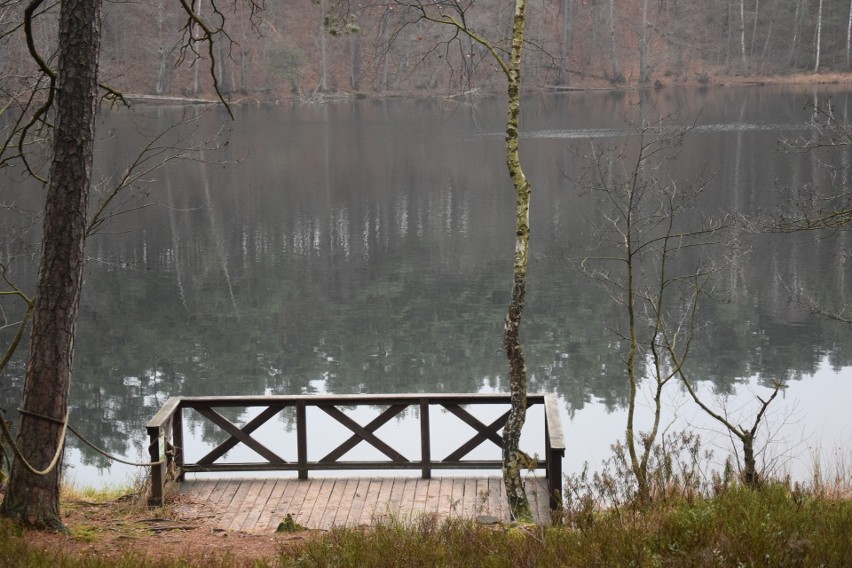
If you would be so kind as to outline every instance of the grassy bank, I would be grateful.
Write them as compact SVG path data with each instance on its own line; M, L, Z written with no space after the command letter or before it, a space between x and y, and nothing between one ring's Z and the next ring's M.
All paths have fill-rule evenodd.
M19 526L0 520L0 558L3 566L13 567L272 566L379 566L459 566L482 567L548 566L803 566L852 567L852 501L846 496L770 483L756 492L736 484L711 497L669 497L646 507L568 512L562 526L483 526L467 521L440 522L426 516L413 525L385 524L365 529L341 529L303 534L295 539L283 535L264 537L276 541L272 554L262 555L254 545L237 553L228 548L191 550L165 557L149 554L167 538L160 534L148 539L127 535L125 550L101 549L97 535L62 537L48 543L35 543ZM86 539L85 547L74 547L72 542ZM191 532L174 538L195 539ZM234 545L239 536L230 536Z

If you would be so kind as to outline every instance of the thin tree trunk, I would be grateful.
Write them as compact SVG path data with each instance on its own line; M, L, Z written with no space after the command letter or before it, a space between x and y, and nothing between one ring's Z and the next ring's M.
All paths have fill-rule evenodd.
M572 39L573 19L572 15L575 3L571 0L563 0L561 9L562 13L560 55L560 73L559 84L569 84L568 56L570 52Z
M819 0L816 28L815 49L815 63L813 72L814 74L819 73L821 49L821 34L822 22L823 0Z
M852 46L852 0L850 2L848 21L847 26L846 51L846 69L849 70L850 66L850 46Z
M803 0L798 0L796 3L796 9L794 18L793 31L790 48L790 51L788 59L788 66L793 66L795 62L795 55L798 42L799 30L801 22L801 9Z
M512 294L505 322L505 346L510 368L510 386L511 408L503 434L504 441L503 456L503 475L509 505L514 517L519 520L528 521L532 519L530 506L526 496L521 475L524 460L519 448L519 441L526 415L527 380L524 356L519 337L524 301L529 248L529 214L531 187L521 167L519 152L519 123L521 84L521 57L524 35L526 0L515 0L513 35L510 63L508 69L508 100L506 138L507 164L516 192L516 234L514 260Z
M199 68L201 67L197 63L193 65L193 95L198 95L199 89ZM200 19L202 5L201 0L195 0L194 10ZM193 23L191 29L191 33L193 37L196 37L199 32L199 26L195 23Z
M639 79L640 83L646 83L650 78L650 67L648 61L649 42L647 20L648 0L643 0L642 9L642 14L640 23L641 27L640 42L640 54L639 69L640 75Z
M320 16L319 42L320 46L320 82L318 88L319 92L323 92L327 91L327 58L326 41L325 18L324 0L319 0Z
M751 44L749 52L752 57L754 57L756 45L756 41L758 33L759 7L759 0L755 0L754 21L753 19L752 33Z
M614 0L609 0L609 18L610 28L609 32L610 36L611 56L613 75L612 80L619 83L622 82L623 77L622 77L619 65L617 53L617 43L615 31L614 10Z
M101 0L62 0L60 12L58 84L55 104L56 120L51 167L45 206L42 251L35 306L17 442L26 460L37 469L46 468L58 447L64 444L62 422L67 416L75 329L82 283L88 199L91 180L97 96L98 57L100 48ZM61 529L59 502L61 457L56 467L47 475L34 475L17 459L13 464L5 499L0 510L4 515L31 525Z
M748 68L746 52L745 31L744 8L744 0L740 0L739 4L740 22L740 26L739 30L740 34L740 49L743 69L743 73L747 73Z

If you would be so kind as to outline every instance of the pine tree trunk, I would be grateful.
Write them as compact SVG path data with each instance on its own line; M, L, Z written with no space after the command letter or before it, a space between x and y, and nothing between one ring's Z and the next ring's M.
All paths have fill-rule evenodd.
M519 441L526 415L527 380L524 356L519 337L525 294L525 286L529 247L529 212L531 187L521 168L519 153L519 134L521 50L523 46L526 0L515 0L515 6L512 47L508 76L508 104L506 138L507 164L516 192L516 233L512 293L505 324L505 346L510 368L510 382L511 410L504 429L503 468L504 483L510 508L514 517L519 520L528 521L532 519L530 506L526 496L521 475L523 464L522 455L519 450Z
M101 0L62 0L60 11L58 90L55 106L56 117L52 160L45 207L42 252L26 373L17 442L28 462L38 469L47 468L58 445L63 444L61 424L67 413L76 320L82 283L88 198L91 179L97 96L97 78L101 20ZM61 461L48 475L34 476L18 460L13 464L5 499L1 510L4 515L31 525L61 529L59 498ZM47 418L34 417L31 412Z

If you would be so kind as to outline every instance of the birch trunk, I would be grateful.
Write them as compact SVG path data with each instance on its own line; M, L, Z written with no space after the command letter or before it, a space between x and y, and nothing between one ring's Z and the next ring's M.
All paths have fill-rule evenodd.
M852 1L850 1L849 13L847 25L846 52L846 69L849 70L850 66L850 46L852 46Z
M816 28L815 49L815 61L813 73L815 74L819 72L821 49L821 34L822 22L823 4L823 0L819 0L818 9Z
M524 355L519 336L525 297L526 276L529 250L529 215L531 187L521 167L519 152L519 124L521 81L521 57L524 35L526 0L515 0L513 36L508 73L508 101L506 137L507 166L516 191L516 233L511 300L505 322L505 346L510 368L510 384L511 408L503 434L503 474L507 497L512 514L517 520L530 521L532 517L521 476L524 460L519 448L519 441L526 415L527 380Z
M788 59L788 66L793 66L795 61L795 55L798 42L799 30L801 22L801 16L802 0L798 0L796 3L796 9L794 18L793 31L790 48L790 51Z

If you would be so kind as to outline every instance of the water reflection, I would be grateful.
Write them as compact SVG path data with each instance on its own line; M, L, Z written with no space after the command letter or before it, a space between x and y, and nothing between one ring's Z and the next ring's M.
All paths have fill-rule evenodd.
M75 427L112 452L134 456L144 447L143 426L169 395L274 394L432 391L455 392L505 389L507 380L501 341L511 275L513 191L505 173L501 136L502 106L497 99L471 105L437 101L362 101L328 106L240 107L223 152L157 172L147 207L125 216L91 241L78 333L72 401ZM571 417L579 417L587 407L616 411L625 401L624 350L616 333L623 314L604 289L571 269L568 259L590 242L594 204L572 183L589 137L610 141L630 133L624 122L636 111L629 96L597 93L531 99L524 111L525 167L534 185L532 257L524 335L531 390L559 392ZM808 234L757 237L745 242L725 276L725 302L705 302L697 317L701 336L689 359L692 375L711 382L715 391L727 394L744 382L794 381L814 375L825 361L848 383L852 353L848 327L811 316L789 291L809 289L826 307L838 307L848 301L848 232L819 237ZM714 176L701 212L758 213L776 206L783 187L802 187L824 176L815 156L778 153L776 143L780 136L808 134L802 94L787 89L661 92L645 106L682 124L698 123L672 173L685 179L702 170ZM19 359L8 368L0 388L0 406L14 409L23 375ZM119 168L133 147L103 143L97 165L103 173ZM102 117L105 127L143 139L132 127L141 120L122 111ZM15 281L33 287L35 267L22 257L12 263ZM108 467L107 460L82 447L72 455L78 466ZM203 114L199 130L216 131L224 117ZM173 120L176 112L160 108L161 121ZM846 93L834 93L838 104L847 105ZM11 322L17 307L3 303Z

